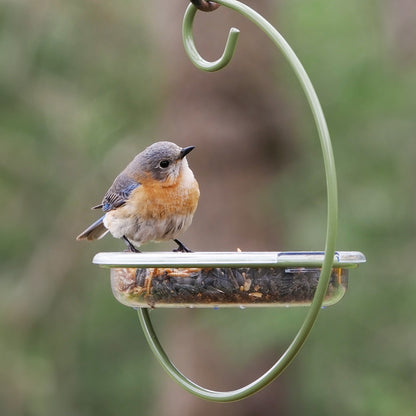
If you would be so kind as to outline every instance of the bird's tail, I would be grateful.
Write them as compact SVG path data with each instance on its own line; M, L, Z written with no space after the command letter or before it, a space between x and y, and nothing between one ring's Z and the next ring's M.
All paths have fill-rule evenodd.
M88 240L94 240L102 238L108 231L104 225L103 222L104 216L92 224L85 230L79 235L78 235L76 239L79 240L87 239Z

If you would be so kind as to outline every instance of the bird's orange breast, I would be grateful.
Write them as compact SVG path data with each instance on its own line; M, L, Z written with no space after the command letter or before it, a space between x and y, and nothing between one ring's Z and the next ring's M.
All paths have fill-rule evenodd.
M146 181L136 189L132 193L126 205L135 212L133 215L138 215L144 219L162 219L177 215L192 215L197 207L199 196L199 189L197 181L193 178L190 181L189 178L185 180L179 180L174 184L170 186L163 186L163 184L157 181Z

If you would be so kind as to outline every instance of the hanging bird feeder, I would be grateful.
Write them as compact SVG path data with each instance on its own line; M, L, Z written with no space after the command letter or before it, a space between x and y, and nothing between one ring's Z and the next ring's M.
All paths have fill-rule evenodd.
M144 253L98 253L92 262L103 267L111 268L111 282L114 296L123 304L137 309L140 322L150 346L158 360L167 372L184 388L197 396L211 401L228 402L244 398L256 392L270 383L289 365L306 340L322 306L335 304L342 298L347 289L349 270L366 261L364 255L358 252L336 252L336 241L338 216L336 172L331 142L325 118L317 96L309 78L298 58L280 33L264 18L248 6L236 0L218 0L214 2L203 0L192 0L185 13L183 24L183 42L189 58L197 68L206 71L217 71L227 65L232 58L240 31L234 28L230 30L223 55L214 62L207 61L200 56L194 43L192 29L196 10L211 11L222 5L236 11L256 24L271 40L286 58L297 77L309 103L319 135L325 169L327 196L327 219L325 252L207 252L185 253L160 252ZM236 390L224 392L209 390L198 385L185 377L170 361L159 341L152 325L148 312L150 308L207 307L258 307L263 306L310 306L301 328L281 358L263 375L249 384Z
M270 306L308 306L312 302L319 282L324 253L320 252L207 252L185 253L164 252L136 253L122 252L124 253L100 253L95 256L93 262L104 267L111 267L111 282L113 293L118 301L133 308L190 307L204 308ZM330 306L342 299L347 290L349 269L354 268L366 260L360 252L336 252L334 258L328 286L321 306Z

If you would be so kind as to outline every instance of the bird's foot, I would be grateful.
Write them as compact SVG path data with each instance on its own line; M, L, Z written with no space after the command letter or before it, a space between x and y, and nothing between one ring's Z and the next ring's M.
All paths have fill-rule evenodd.
M140 251L128 240L126 236L121 237L127 246L129 251L132 252L136 253L140 253Z
M177 244L178 244L178 248L173 250L175 252L187 252L189 253L193 251L189 249L184 245L184 244L177 239L172 240Z

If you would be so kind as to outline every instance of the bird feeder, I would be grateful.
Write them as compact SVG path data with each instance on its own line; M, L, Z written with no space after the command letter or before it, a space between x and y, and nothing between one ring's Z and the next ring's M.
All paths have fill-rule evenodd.
M320 252L204 252L188 253L160 252L138 253L123 252L121 253L98 253L93 260L95 264L111 268L111 284L113 293L116 299L123 304L135 308L153 308L180 307L201 308L275 306L309 306L313 300L320 277L324 253ZM333 305L343 297L347 290L349 270L366 261L360 252L336 252L327 289L322 303L323 307Z
M211 11L222 5L236 11L250 20L266 34L286 58L297 77L309 103L318 132L325 170L327 195L327 220L325 250L321 252L205 252L185 253L173 252L129 253L99 253L93 258L94 263L111 269L111 283L114 296L123 304L136 309L145 335L154 354L165 370L184 388L197 396L211 401L226 402L242 399L256 392L270 383L289 365L306 340L322 306L335 305L347 291L349 270L367 261L362 253L336 251L336 240L338 216L336 171L331 142L323 111L309 77L294 52L279 32L264 18L248 6L236 0L218 0L214 2L203 0L193 0L186 10L182 29L184 46L189 58L197 68L206 71L217 71L227 65L232 58L240 31L234 28L230 30L223 55L214 62L207 61L200 56L194 43L192 31L194 17L198 10ZM149 312L150 308L207 307L266 307L310 306L305 319L294 339L280 359L263 375L249 384L236 390L224 392L209 390L188 379L172 364L160 343L151 322Z

